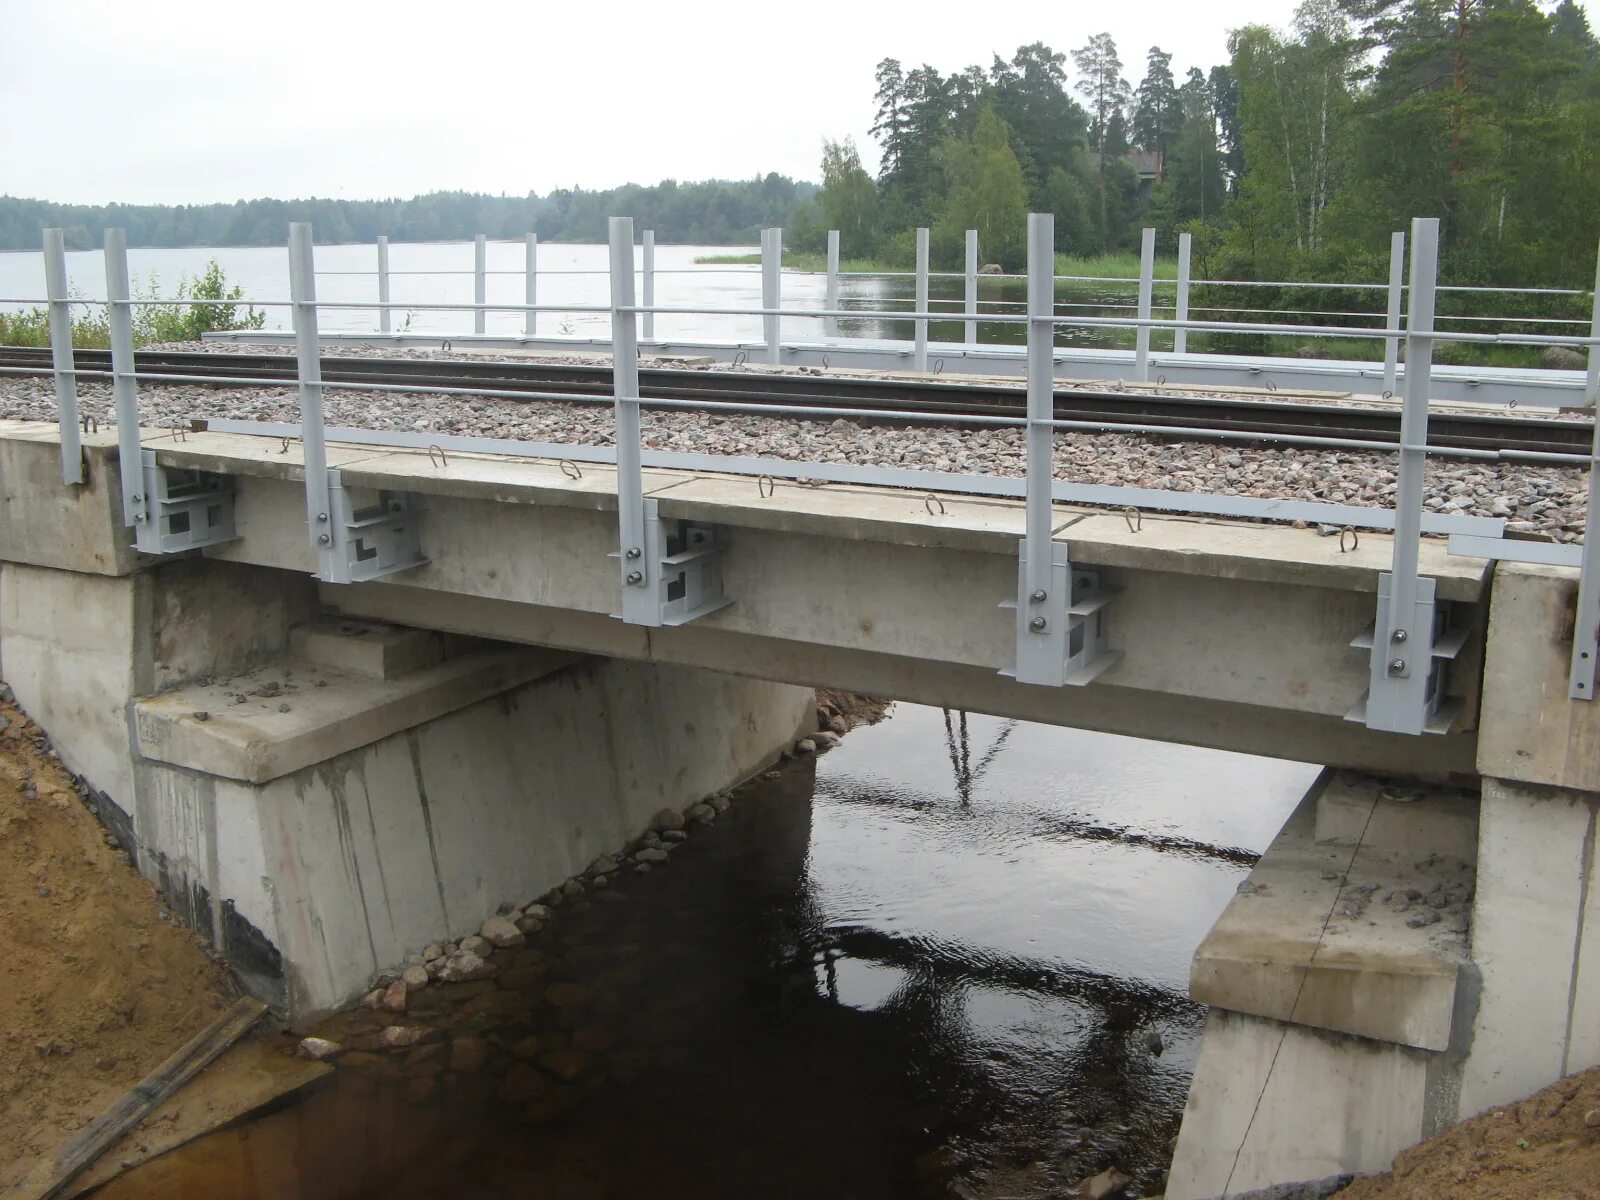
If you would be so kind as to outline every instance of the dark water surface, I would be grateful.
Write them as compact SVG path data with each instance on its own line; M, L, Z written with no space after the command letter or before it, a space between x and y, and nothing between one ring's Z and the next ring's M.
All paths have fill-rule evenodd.
M386 1056L350 1055L323 1086L275 1112L152 1161L96 1194L102 1197L489 1197L614 1198L1048 1196L1111 1164L1136 1177L1130 1195L1158 1190L1197 1050L1201 1013L1184 998L1188 959L1257 851L1270 840L1315 773L1304 766L901 705L879 726L855 730L836 751L739 791L733 807L659 868L561 908L545 932L508 958L498 981L425 989L407 1017L489 1045L489 1063L470 1073L450 1069L444 1042ZM365 1010L338 1020L329 1035L348 1037L384 1023Z

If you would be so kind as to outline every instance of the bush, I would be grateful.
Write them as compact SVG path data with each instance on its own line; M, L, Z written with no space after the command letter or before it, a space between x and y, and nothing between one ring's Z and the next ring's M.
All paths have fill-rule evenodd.
M143 305L133 308L133 339L136 346L162 342L197 341L207 332L262 329L266 314L244 304L242 287L229 287L224 273L217 262L211 259L202 275L192 280L181 276L177 292L178 303ZM41 347L50 345L47 309L40 307L15 312L0 312L0 345ZM105 304L73 299L73 343L75 347L104 349L110 346L109 323ZM158 284L153 278L142 288L138 299L155 299Z

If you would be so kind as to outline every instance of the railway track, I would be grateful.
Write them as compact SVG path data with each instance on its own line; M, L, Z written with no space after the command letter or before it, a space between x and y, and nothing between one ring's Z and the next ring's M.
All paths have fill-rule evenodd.
M1021 417L1026 413L1020 388L981 383L913 381L641 367L641 394L647 398L806 406L827 410L875 409L888 415L874 419L892 423L894 413ZM1142 391L1062 389L1054 394L1055 417L1090 424L1202 428L1219 431L1230 441L1247 442L1272 434L1399 443L1399 412L1326 403L1216 397L1168 396ZM321 361L324 383L343 386L379 384L426 392L432 388L563 393L575 402L609 403L613 376L608 365L327 357ZM1429 444L1451 448L1587 455L1594 429L1590 420L1446 412L1430 416ZM295 360L289 355L140 352L139 371L219 380L234 379L289 384L295 381ZM49 373L52 368L48 349L0 347L0 367ZM109 352L80 349L74 358L80 372L110 372Z

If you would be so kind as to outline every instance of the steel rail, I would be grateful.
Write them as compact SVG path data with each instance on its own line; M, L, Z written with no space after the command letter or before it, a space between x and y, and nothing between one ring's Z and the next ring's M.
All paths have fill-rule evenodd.
M769 411L824 418L833 414L878 422L946 420L954 424L1007 424L1025 415L1023 390L1002 385L656 368L640 371L645 401L713 411L731 402L741 412ZM1278 400L1164 395L1154 390L1123 391L1057 388L1054 399L1055 417L1074 426L1170 437L1241 441L1315 438L1343 440L1351 450L1398 445L1398 413L1382 408ZM609 404L613 397L609 367L592 365L413 359L370 359L330 356L322 358L324 386L387 392L483 396L497 399ZM1592 438L1593 423L1584 419L1528 418L1444 411L1432 416L1432 440L1441 451L1457 450L1470 457L1536 458L1565 463L1585 453ZM292 386L295 362L290 355L140 352L137 379L151 384L182 383L216 386ZM33 348L0 348L0 375L46 376L52 373L50 351ZM109 356L105 351L78 350L73 374L82 380L111 379Z

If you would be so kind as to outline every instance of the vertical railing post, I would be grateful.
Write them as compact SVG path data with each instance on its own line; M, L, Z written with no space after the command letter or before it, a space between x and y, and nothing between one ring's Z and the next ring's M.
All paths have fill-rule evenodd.
M486 332L486 311L483 306L487 304L487 248L486 235L480 234L475 236L474 251L474 333L480 335Z
M107 302L114 404L116 413L124 524L131 527L148 519L149 509L143 486L137 386L132 331L131 288L128 264L125 230L109 229L105 232L104 253L107 281Z
M377 282L379 309L379 328L382 333L391 332L390 286L389 247L387 235L378 235L377 240Z
M43 250L48 310L48 320L59 428L62 478L64 484L82 484L85 480L80 437L70 301L63 232L57 227L43 230Z
M1386 329L1391 336L1400 332L1403 307L1406 246L1406 235L1404 231L1396 231L1391 234L1391 255L1387 296ZM1384 359L1384 392L1391 396L1397 394L1397 368L1400 342L1397 336L1385 337Z
M1027 389L1025 553L1028 566L1026 580L1030 594L1036 594L1048 585L1051 559L1053 454L1054 430L1048 422L1053 421L1054 339L1054 215L1036 213L1029 216L1027 254L1027 296L1026 381Z
M1155 232L1154 228L1145 228L1142 235L1140 275L1138 285L1137 315L1140 322L1136 332L1134 379L1140 382L1148 382L1151 330L1147 323L1151 317L1154 266Z
M652 602L660 565L649 551L642 477L638 369L637 314L631 311L635 304L633 219L615 216L609 221L610 277L615 427L622 619L634 624L659 624L659 605Z
M979 255L978 230L970 229L965 232L965 274L964 307L966 318L964 329L964 341L970 347L975 347L978 340L978 324L976 317L978 310L978 281Z
M1054 429L1053 425L1055 256L1053 214L1030 214L1027 244L1027 344L1026 351L1027 421L1025 433L1025 523L1017 581L1014 678L1020 683L1059 687L1066 682L1066 660L1070 639L1069 607L1071 590L1067 545L1054 542L1052 511Z
M781 360L781 319L775 311L781 307L781 264L782 228L771 228L762 231L762 309L773 310L762 318L767 363L777 366Z
M1432 578L1419 579L1421 522L1425 484L1438 253L1439 220L1419 217L1412 222L1410 277L1410 315L1407 324L1406 355L1391 571L1380 582L1380 598L1373 633L1366 724L1372 728L1412 734L1422 733L1428 721L1428 689L1433 663L1435 584Z
M653 230L644 230L641 239L641 255L642 305L648 309L655 305L655 281L654 274L655 236ZM641 335L647 342L654 339L654 312L641 313Z
M1173 347L1175 355L1187 353L1188 330L1181 323L1188 321L1191 277L1192 235L1185 231L1179 235L1175 313L1175 320L1180 324L1174 329Z
M1585 400L1596 418L1590 458L1585 529L1571 663L1569 694L1573 699L1595 699L1597 676L1597 657L1600 653L1600 402L1600 347L1592 339L1588 349ZM1600 338L1600 263L1597 270L1590 339Z
M840 266L840 231L829 229L827 237L827 266L824 308L830 312L838 312L839 298ZM838 336L838 318L833 316L824 317L824 338L833 338Z
M920 226L915 232L915 311L920 314L928 312L929 294L929 229ZM917 372L926 372L928 368L928 320L921 315L914 319L914 346L913 369Z
M311 546L319 554L319 572L326 567L322 560L333 552L333 514L325 440L325 423L314 266L312 225L297 221L289 226L290 299L295 341L308 534Z
M534 307L537 303L537 255L538 241L535 233L530 232L525 235L525 294L524 303L528 306L524 314L524 336L533 337L537 332L537 312Z

